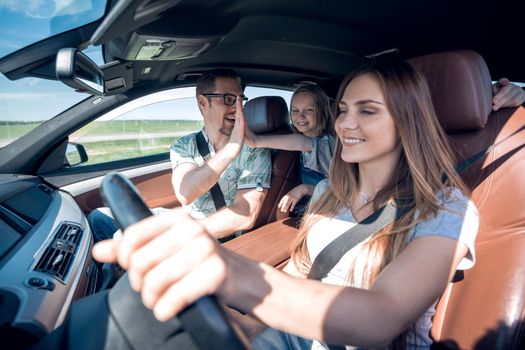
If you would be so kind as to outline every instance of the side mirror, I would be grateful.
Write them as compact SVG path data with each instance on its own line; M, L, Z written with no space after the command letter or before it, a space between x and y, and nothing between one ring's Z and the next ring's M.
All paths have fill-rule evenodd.
M76 48L63 48L57 53L56 62L56 77L65 84L81 92L88 92L95 95L104 95L105 90L104 83L104 76L102 70L88 57Z
M84 163L88 161L88 156L83 145L82 144L72 143L72 142L67 144L66 153L65 157L66 157L67 164L70 166L75 166Z

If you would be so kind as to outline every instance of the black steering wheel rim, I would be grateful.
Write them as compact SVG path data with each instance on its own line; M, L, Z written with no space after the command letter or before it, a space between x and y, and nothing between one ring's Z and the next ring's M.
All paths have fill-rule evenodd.
M198 349L223 350L221 349L243 350L249 348L248 341L237 326L230 320L219 301L213 296L207 296L200 299L185 309L169 322L161 323L155 320L152 312L143 305L139 294L133 291L130 286L127 274L124 274L109 293L108 304L112 318L127 339L132 346L138 348L156 348L158 344L151 346L155 343L163 340L141 335L145 329L150 329L151 333L159 333L156 337L161 337L181 331L187 332L196 344ZM152 215L151 211L145 204L136 188L126 177L118 173L110 173L104 177L101 187L101 194L104 204L110 208L119 226L124 230L129 226ZM146 324L137 325L137 320ZM129 328L135 328L135 332Z

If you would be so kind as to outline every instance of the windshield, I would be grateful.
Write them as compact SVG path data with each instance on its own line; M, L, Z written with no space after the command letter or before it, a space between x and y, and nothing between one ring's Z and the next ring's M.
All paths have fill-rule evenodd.
M0 148L5 146L24 134L63 111L68 109L79 102L89 97L89 95L77 92L59 81L36 78L26 78L13 81L7 79L4 75L0 74ZM101 47L90 47L83 52L100 65L103 63L101 51Z
M52 36L90 23L100 18L104 13L106 5L106 0L0 0L0 32L2 36L0 40L0 58L5 56L29 45Z
M85 25L98 19L103 15L106 5L106 0L0 0L0 31L3 35L0 39L0 58L10 54L20 49L57 34ZM76 92L59 81L36 78L27 78L11 81L0 73L0 148L6 145L42 123L88 97L88 95ZM102 56L100 47L88 47L84 52L99 65L103 64Z

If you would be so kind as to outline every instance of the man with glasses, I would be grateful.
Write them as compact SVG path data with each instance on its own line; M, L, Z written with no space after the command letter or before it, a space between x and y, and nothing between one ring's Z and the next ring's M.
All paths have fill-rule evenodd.
M196 89L197 103L204 120L204 128L197 133L188 135L177 140L171 147L171 159L173 171L172 182L177 198L195 219L200 219L207 231L219 238L226 237L236 232L252 227L263 202L267 190L270 186L271 168L271 161L269 149L252 149L244 144L245 121L242 102L247 100L242 91L239 77L232 70L214 70L206 73L199 79ZM201 147L207 148L204 157L199 149L198 137L201 137ZM222 205L217 203L217 196L223 197ZM214 186L217 193L213 196Z
M216 70L205 73L199 80L196 88L197 102L204 120L204 128L199 132L182 137L171 146L170 156L173 170L172 181L175 193L178 199L194 218L200 219L206 230L220 239L252 227L259 212L270 184L271 170L271 159L269 150L265 149L250 148L244 144L245 121L242 102L248 100L242 93L240 79L232 70ZM111 238L118 228L109 208L98 208L87 215L95 242ZM201 145L206 151L206 156L202 156L197 143L200 136ZM155 215L168 209L152 208ZM222 198L222 203L215 204L217 196Z

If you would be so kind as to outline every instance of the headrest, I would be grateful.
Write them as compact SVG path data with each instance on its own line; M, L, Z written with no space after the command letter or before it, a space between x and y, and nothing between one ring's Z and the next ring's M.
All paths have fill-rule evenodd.
M255 133L263 133L275 131L282 126L288 124L288 109L285 100L279 96L262 96L250 100L245 104L244 109L248 127Z
M483 128L492 109L492 91L490 73L483 58L477 53L473 51L461 50L432 54L411 59L407 61L424 76L428 82L433 103L437 116L446 132L472 130Z

